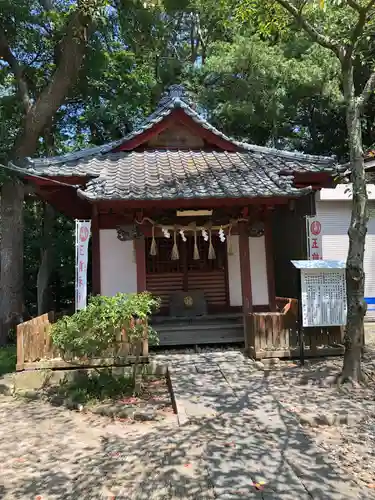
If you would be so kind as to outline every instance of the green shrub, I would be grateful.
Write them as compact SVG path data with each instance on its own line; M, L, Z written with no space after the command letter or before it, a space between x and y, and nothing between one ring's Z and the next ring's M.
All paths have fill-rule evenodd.
M16 357L17 359L16 351L16 347L17 346L13 345L8 346L0 347L0 376L4 374L14 372L16 369Z
M86 309L81 310L70 316L64 316L53 325L51 334L54 345L59 348L64 358L73 357L101 357L107 349L116 345L116 340L123 329L125 329L129 343L134 345L144 338L145 328L150 344L158 343L158 338L156 332L148 323L149 316L160 307L160 299L154 297L148 292L137 294L118 294L114 297L96 296L91 298ZM144 320L140 322L136 320Z

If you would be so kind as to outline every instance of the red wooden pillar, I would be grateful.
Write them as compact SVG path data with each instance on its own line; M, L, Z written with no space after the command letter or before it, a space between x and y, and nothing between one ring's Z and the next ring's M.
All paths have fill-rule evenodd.
M137 283L137 291L138 293L146 291L146 259L145 242L145 238L143 235L135 239L135 255L136 261Z
M267 279L268 289L269 303L270 311L276 311L276 301L275 284L274 261L273 241L272 234L272 213L270 209L268 209L265 214L265 247L266 257Z
M253 311L252 300L251 273L250 263L249 244L249 240L246 223L241 222L239 225L239 253L240 265L241 283L242 297L243 311L245 315Z
M94 204L92 208L91 228L92 240L92 295L99 295L101 292L100 262L100 238L99 221L99 217L97 205Z
M239 223L239 254L240 266L243 314L244 336L245 348L246 352L250 353L251 347L254 343L251 318L249 316L253 309L252 302L251 270L250 263L249 240L246 223Z

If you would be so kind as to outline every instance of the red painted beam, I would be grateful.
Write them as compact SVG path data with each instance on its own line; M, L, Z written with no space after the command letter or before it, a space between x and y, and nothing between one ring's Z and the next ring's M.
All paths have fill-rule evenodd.
M146 291L146 260L145 241L145 237L140 237L135 239L135 248L136 262L137 284L137 291L138 293Z
M78 197L74 189L67 187L59 187L57 190L48 188L48 189L41 187L37 187L36 192L38 196L50 204L59 212L71 218L84 219L91 219L92 209L91 204L84 200Z
M291 198L283 197L273 198L232 198L188 199L162 200L102 200L97 202L101 211L107 211L111 209L115 212L119 212L131 209L137 210L142 209L176 209L187 208L200 209L207 208L212 209L222 207L228 207L250 205L263 205L267 204L276 205L283 205L287 204Z
M146 291L146 250L145 237L141 236L134 240L135 250L136 267L137 283L137 292L140 293ZM137 220L142 220L143 216L143 211L138 211L135 215Z
M294 176L294 183L295 187L300 188L311 186L315 190L323 188L327 188L335 186L335 181L333 176L327 173L321 172L314 173L310 172L304 173L296 173Z
M272 228L272 213L270 210L266 210L264 218L265 218L265 244L266 258L267 280L269 301L269 305L270 311L276 311L276 301L275 284L274 261L273 245Z
M151 237L152 235L152 225L150 224L145 223L144 225L139 225L139 229L142 234L146 237ZM155 231L155 237L158 238L164 238L164 234L162 233L162 229L156 226ZM237 235L238 233L238 227L234 226L231 231L232 236L233 235ZM188 232L188 234L192 235L193 233L192 232ZM176 224L177 228L179 225L177 222ZM168 225L173 225L173 223L169 224L165 224ZM180 225L184 225L181 222Z
M247 231L247 227L246 223L239 223L239 253L240 263L241 285L242 295L243 313L246 315L252 312L253 309L252 300L251 269L250 264L249 239Z
M142 133L114 149L114 152L121 151L130 151L135 149L148 141L153 137L159 134L164 130L171 127L175 124L183 124L191 131L202 138L207 142L223 150L230 151L237 151L241 149L231 142L220 137L201 126L197 123L181 109L176 109L171 112L171 114Z
M93 295L99 295L101 292L101 285L100 262L100 240L99 219L97 206L93 204L92 211L91 225L92 241L92 289Z
M126 215L106 213L107 214L99 214L99 227L102 229L113 229L119 226L126 225L132 225L134 222L134 217L132 214Z

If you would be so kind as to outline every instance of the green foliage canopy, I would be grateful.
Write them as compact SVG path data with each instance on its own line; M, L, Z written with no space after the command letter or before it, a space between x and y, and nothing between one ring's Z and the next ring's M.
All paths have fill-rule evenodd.
M332 143L332 135L327 137L325 123L317 124L317 115L324 116L326 121L337 122L334 130L340 130L342 100L338 65L334 58L322 54L323 50L298 38L292 43L271 44L256 35L250 36L241 35L235 38L233 43L219 42L215 44L205 66L200 71L203 83L200 90L201 100L210 112L212 121L229 134L241 139L259 144L267 144L278 147L294 148L317 152L326 152L333 148L342 153L343 147Z

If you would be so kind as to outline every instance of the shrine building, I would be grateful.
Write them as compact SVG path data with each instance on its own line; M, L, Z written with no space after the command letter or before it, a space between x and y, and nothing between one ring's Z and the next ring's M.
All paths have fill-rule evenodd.
M315 193L322 188L331 188L340 168L331 157L313 156L253 145L231 139L211 125L198 111L181 86L173 84L162 97L155 111L138 127L121 140L57 157L28 159L25 169L26 178L34 184L40 197L72 219L91 219L92 241L92 294L113 295L119 292L141 292L146 290L162 298L161 308L154 318L161 345L243 342L247 316L256 313L273 314L281 311L279 297L296 297L298 293L298 274L289 261L306 259L306 240L305 215L315 215Z

